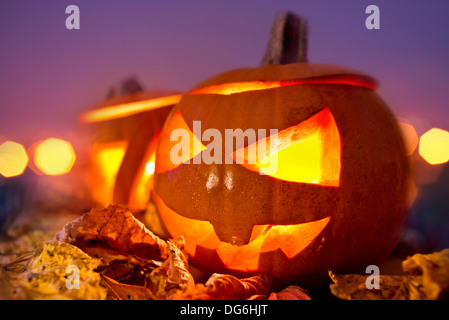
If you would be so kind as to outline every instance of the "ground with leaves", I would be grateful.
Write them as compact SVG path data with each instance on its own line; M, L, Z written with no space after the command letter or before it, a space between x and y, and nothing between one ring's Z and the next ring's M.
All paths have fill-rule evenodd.
M2 266L2 296L6 298L19 299L189 299L310 299L306 291L297 286L291 286L277 293L272 291L272 284L269 276L261 275L243 279L223 274L214 274L204 283L196 283L190 272L182 238L165 241L152 233L125 208L118 206L111 206L106 209L93 209L79 218L67 223L52 240L38 243L34 250ZM67 268L70 264L79 267L80 290L67 289Z
M191 271L185 251L183 238L164 240L154 234L128 210L119 206L111 206L106 209L94 209L67 223L50 239L43 231L31 230L12 239L0 243L1 261L0 299L101 299L134 300L150 299L165 300L186 299L207 300L222 299L255 300L310 300L309 292L296 285L291 285L280 291L274 291L271 279L268 275L260 275L241 279L225 274L213 274L207 281L196 283ZM402 262L403 275L379 275L380 289L367 289L366 282L369 275L337 275L329 272L332 283L329 288L332 295L337 298L354 300L363 299L413 300L418 299L448 299L449 287L449 249L431 254L416 254ZM68 271L67 266L76 266L79 271L79 290L70 289L73 279Z

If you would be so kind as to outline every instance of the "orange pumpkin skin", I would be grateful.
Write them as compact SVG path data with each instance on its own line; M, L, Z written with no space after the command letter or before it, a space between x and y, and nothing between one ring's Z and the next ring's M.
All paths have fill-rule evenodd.
M368 265L378 263L395 248L406 216L406 198L409 168L403 141L394 116L374 90L375 82L367 76L355 71L340 67L302 63L284 65L270 65L262 68L234 70L203 82L182 98L181 102L174 107L163 128L156 158L155 188L153 194L161 222L170 236L184 235L191 263L208 272L224 272L241 276L262 273L271 275L277 284L297 282L309 287L321 286L328 281L328 269L338 273L363 272ZM321 136L322 157L320 167L325 172L327 166L339 171L332 183L310 183L287 181L253 171L240 164L182 164L174 167L169 162L170 135L180 115L191 131L193 122L200 119L202 132L209 128L218 129L225 138L225 129L285 129L307 121L324 110L330 114L338 130L338 135ZM217 93L222 85L256 81L282 84L271 88L226 94ZM234 239L243 239L243 243L231 244ZM215 176L213 188L209 182L211 175Z

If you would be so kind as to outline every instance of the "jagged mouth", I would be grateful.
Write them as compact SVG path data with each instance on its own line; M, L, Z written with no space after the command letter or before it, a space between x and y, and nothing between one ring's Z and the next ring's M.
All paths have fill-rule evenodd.
M316 239L326 227L331 219L330 216L317 220L299 224L281 225L253 225L251 236L249 243L241 245L221 241L215 232L212 224L208 221L204 221L187 218L170 209L156 193L155 200L159 209L159 214L165 226L172 237L183 236L186 241L186 250L191 257L195 257L198 248L215 250L222 262L228 269L249 272L258 270L259 258L262 253L273 252L279 250L289 259L293 258L300 253Z

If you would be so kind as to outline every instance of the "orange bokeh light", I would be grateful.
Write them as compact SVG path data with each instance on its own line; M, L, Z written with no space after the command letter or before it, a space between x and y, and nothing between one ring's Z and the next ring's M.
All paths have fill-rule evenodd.
M35 153L35 165L44 173L48 175L61 175L69 173L76 160L76 156L72 146L68 141L63 140L55 138L50 138L45 140L36 146Z
M417 147L419 142L419 138L415 129L411 124L402 121L398 122L405 143L407 155L412 155Z
M432 129L423 134L420 139L419 150L420 155L429 163L433 165L445 163L449 161L449 132L441 129L436 128L432 128Z
M0 145L0 174L6 177L10 177L17 176L23 173L27 165L28 161L28 157L25 148L21 144L11 141L7 141Z

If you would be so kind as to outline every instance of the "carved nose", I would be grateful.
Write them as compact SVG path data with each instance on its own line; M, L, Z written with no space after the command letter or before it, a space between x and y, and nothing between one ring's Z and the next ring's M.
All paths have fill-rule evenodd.
M233 221L227 221L211 222L214 228L216 234L220 241L229 243L235 245L241 246L249 243L251 236L252 230L252 226L248 227L245 223L239 222L238 215L234 217Z
M236 206L231 197L224 197L215 207L215 214L211 214L212 219L210 222L214 228L216 235L221 241L236 245L243 245L249 243L253 226L243 221L247 221L248 219L244 217L245 212L237 212ZM235 193L234 187L241 188L241 182L235 182L234 179L232 170L227 170L225 165L220 166L215 166L210 170L206 180L206 189L217 192L215 189L220 189L219 191L223 196L234 191Z

